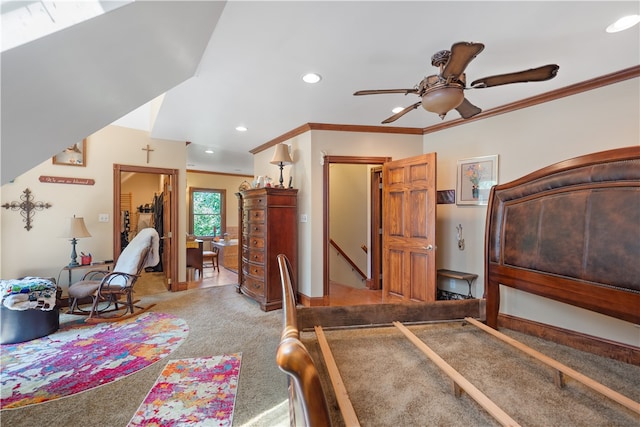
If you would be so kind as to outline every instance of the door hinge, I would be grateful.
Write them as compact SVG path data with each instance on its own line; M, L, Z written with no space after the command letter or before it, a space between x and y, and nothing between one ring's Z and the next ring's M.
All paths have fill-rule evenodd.
M167 282L170 286L172 283L172 279L167 279Z
M167 238L172 238L172 233L173 232L169 231L167 233Z
M381 228L379 228L379 234L382 235L383 233L383 229Z

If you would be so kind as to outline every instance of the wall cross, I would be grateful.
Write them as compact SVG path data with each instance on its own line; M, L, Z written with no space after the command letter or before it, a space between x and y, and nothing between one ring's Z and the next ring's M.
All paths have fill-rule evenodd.
M33 202L33 197L30 190L28 188L23 191L23 195L20 196L21 202L12 202L3 204L2 207L15 211L19 210L24 222L26 222L25 228L29 231L32 227L31 224L32 218L36 210L41 210L50 208L52 206L50 203L38 202Z
M149 144L147 144L145 148L142 148L143 151L146 151L146 163L148 164L150 159L149 158L150 152L155 150L150 148Z

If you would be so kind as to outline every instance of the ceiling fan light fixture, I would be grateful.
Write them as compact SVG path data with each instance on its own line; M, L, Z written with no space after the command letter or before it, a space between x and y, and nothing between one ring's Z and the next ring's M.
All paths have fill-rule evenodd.
M447 112L459 106L464 101L464 95L462 87L458 86L441 86L439 87L435 87L427 91L423 96L421 102L423 108L428 111L436 113L443 119Z
M632 27L640 22L640 15L629 15L621 18L606 28L606 32L610 33L614 33L618 32L623 31Z

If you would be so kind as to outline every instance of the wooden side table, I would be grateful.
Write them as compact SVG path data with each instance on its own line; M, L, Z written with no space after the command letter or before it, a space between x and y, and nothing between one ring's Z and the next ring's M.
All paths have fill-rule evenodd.
M472 283L477 279L478 275L476 274L468 273L445 269L440 269L436 271L439 278L447 278L459 280L463 280L467 282L469 288L468 292L467 299L470 299L474 298L471 291Z

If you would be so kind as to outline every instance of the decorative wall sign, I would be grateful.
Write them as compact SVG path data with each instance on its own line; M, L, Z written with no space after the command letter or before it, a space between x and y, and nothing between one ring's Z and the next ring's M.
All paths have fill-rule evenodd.
M80 185L94 185L96 180L85 178L69 177L47 176L40 176L38 181L45 183L73 184Z
M61 165L78 166L86 167L86 138L81 141L69 147L62 152L52 158L53 164Z
M23 222L27 222L24 228L28 231L32 228L31 224L32 218L36 210L41 210L50 208L52 206L50 203L38 202L33 202L33 197L30 190L28 188L23 191L23 195L20 196L21 202L12 202L3 204L2 207L16 211L20 211L20 213L23 218Z

